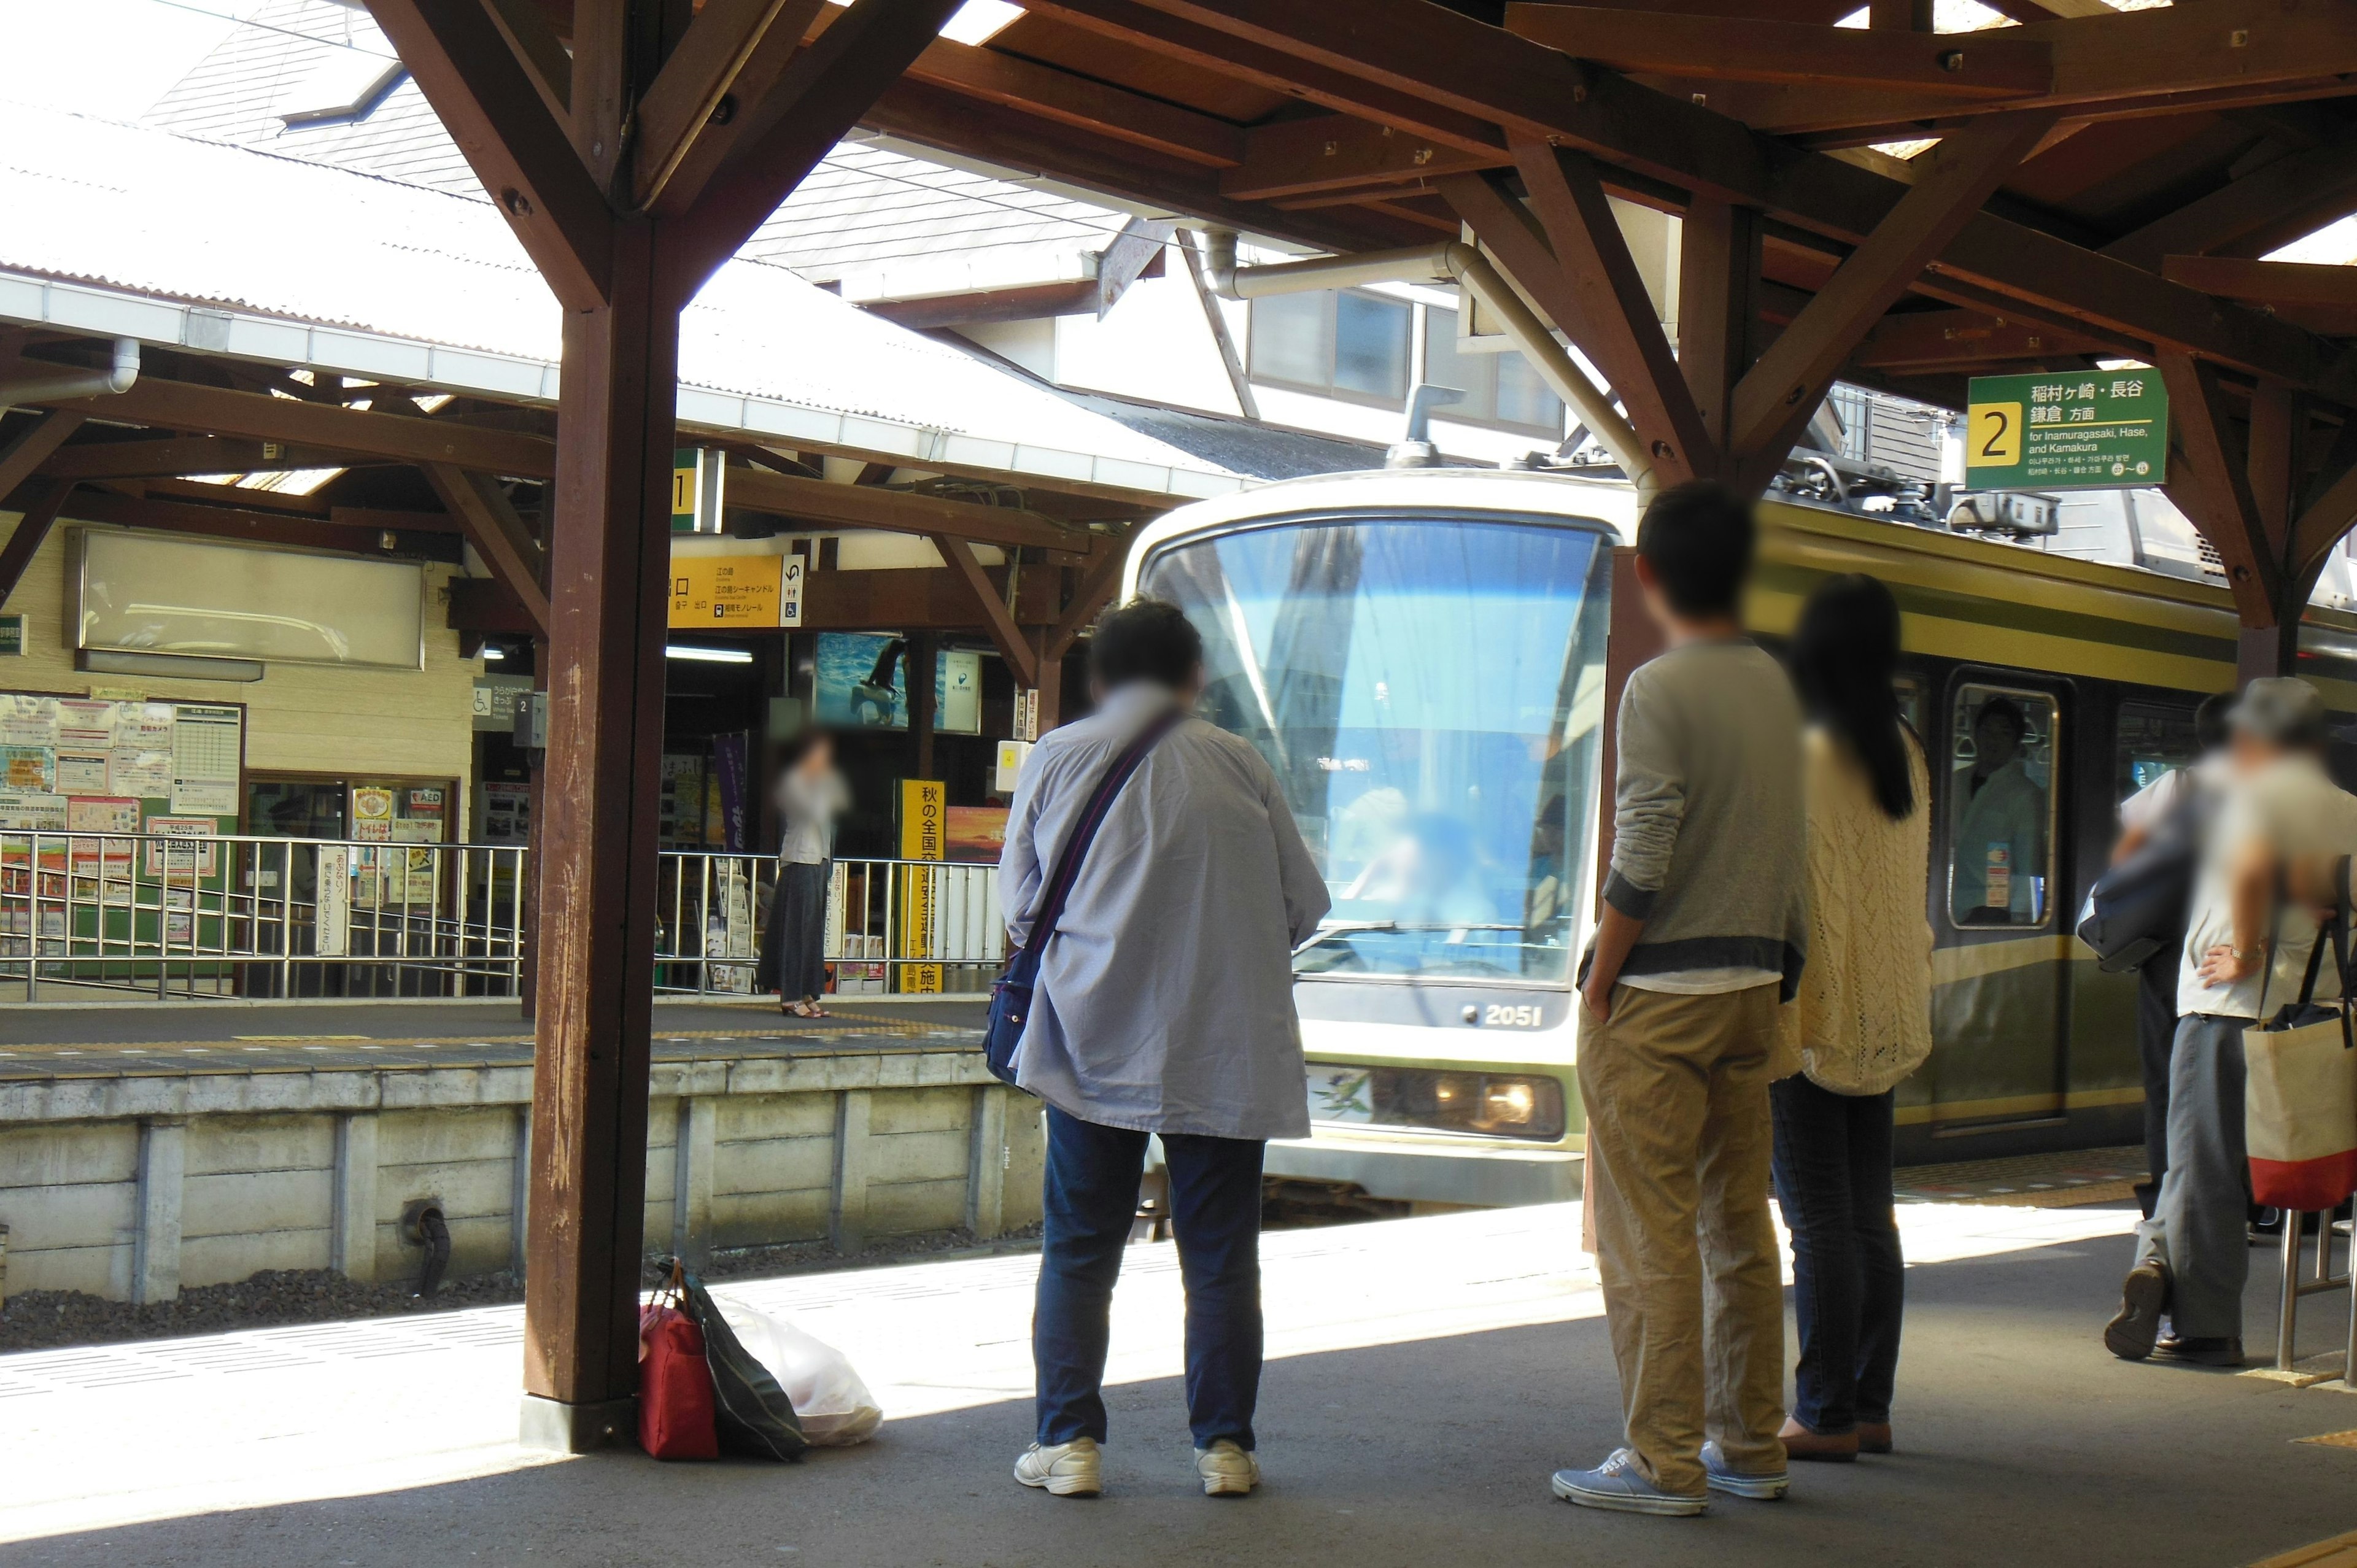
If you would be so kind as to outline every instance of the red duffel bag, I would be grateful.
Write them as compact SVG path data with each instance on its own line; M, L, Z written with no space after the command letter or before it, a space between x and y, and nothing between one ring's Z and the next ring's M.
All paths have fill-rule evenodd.
M645 1452L660 1460L716 1459L719 1453L715 1415L715 1391L701 1329L679 1306L676 1267L673 1285L642 1309L640 1337L640 1381L639 1406L639 1440Z

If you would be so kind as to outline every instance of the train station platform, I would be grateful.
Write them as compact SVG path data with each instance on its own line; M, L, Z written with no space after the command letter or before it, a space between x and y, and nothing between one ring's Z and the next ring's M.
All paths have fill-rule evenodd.
M205 1568L435 1563L1177 1564L1422 1564L1462 1561L1751 1565L2068 1563L2073 1568L2216 1568L2259 1562L2357 1528L2357 1402L2332 1382L2301 1390L2263 1378L2115 1361L2097 1343L2127 1251L2131 1209L1924 1201L1903 1206L1910 1296L1894 1455L1843 1466L1797 1466L1791 1498L1776 1505L1721 1499L1698 1521L1577 1511L1548 1495L1551 1468L1601 1458L1618 1437L1618 1395L1593 1268L1576 1250L1577 1208L1526 1208L1272 1233L1265 1241L1271 1350L1259 1429L1268 1483L1253 1499L1213 1503L1195 1492L1178 1385L1179 1292L1169 1246L1134 1246L1116 1302L1107 1496L1086 1503L1022 1490L1007 1476L1030 1426L1028 1329L1036 1260L1014 1255L726 1284L848 1352L888 1413L875 1442L791 1465L662 1465L631 1453L559 1459L514 1447L520 1309L496 1308L0 1358L0 1561L72 1567L142 1561ZM2308 1313L2303 1348L2339 1343L2337 1306ZM2272 1321L2264 1252L2255 1251L2251 1322Z

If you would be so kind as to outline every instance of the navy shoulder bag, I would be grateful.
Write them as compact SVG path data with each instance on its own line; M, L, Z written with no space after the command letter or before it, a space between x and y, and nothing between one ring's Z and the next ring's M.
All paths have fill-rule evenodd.
M985 1041L986 1065L995 1077L1011 1085L1017 1081L1015 1058L1031 1006L1041 954L1055 932L1082 861L1121 789L1157 742L1186 716L1175 708L1153 720L1115 757L1082 812L1060 854L1027 945L1012 954L1003 976L994 984Z

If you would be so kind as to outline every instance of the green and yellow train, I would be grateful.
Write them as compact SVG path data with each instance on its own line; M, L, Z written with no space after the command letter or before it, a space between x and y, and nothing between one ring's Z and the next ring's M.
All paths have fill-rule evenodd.
M1626 485L1531 472L1413 468L1294 480L1178 510L1151 526L1134 546L1124 587L1180 603L1206 636L1209 715L1254 742L1274 766L1334 895L1334 912L1296 961L1314 1135L1269 1150L1271 1176L1387 1205L1501 1205L1576 1197L1584 1136L1572 1067L1577 1043L1571 974L1593 915L1611 693L1648 644L1630 594L1613 595L1636 508ZM1750 620L1764 639L1787 631L1811 585L1831 573L1868 572L1890 585L1905 612L1905 702L1933 757L1934 1052L1898 1096L1901 1162L1956 1160L2139 1141L2142 1106L2131 976L2101 973L2070 930L2114 840L2117 802L2192 753L2195 704L2233 682L2238 625L2223 587L1836 511L1770 501ZM2337 711L2357 711L2357 618L2317 611L2304 630L2300 668Z

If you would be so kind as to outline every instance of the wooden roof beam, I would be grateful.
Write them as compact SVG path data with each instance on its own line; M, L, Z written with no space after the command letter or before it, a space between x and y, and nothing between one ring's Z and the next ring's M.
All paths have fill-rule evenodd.
M5 495L45 466L85 420L84 413L60 409L42 413L4 446L0 446L0 495Z
M633 206L673 215L688 209L734 144L729 129L743 111L772 88L801 44L805 29L823 7L823 0L707 0L637 105L630 193Z
M1222 192L1214 171L1140 147L1076 134L1072 128L1008 106L965 99L922 82L903 80L888 90L861 118L861 124L911 142L1019 170L1049 174L1060 182L1097 192L1123 205L1144 203L1237 230L1337 252L1388 248L1426 239L1429 230L1389 215L1346 211L1290 213L1272 205L1232 199Z
M824 527L876 529L1006 546L1027 546L1068 550L1085 543L1089 536L1028 510L995 507L868 486L834 483L749 468L731 468L725 496L729 508L770 513Z
M2163 276L2212 295L2262 306L2280 317L2318 330L2341 334L2357 333L2357 267L2203 256L2171 255L2163 260Z
M2248 446L2236 435L2217 370L2175 349L2158 354L2157 365L2167 383L2175 445L2168 494L2219 553L2244 626L2268 628L2277 623L2283 578L2281 541L2271 539L2248 472Z
M1627 408L1632 428L1658 463L1665 483L1717 474L1720 456L1678 369L1646 288L1588 159L1540 143L1516 145L1532 203L1527 209L1493 177L1464 176L1444 182L1444 195L1513 281L1598 366Z
M2044 324L2005 319L1976 309L1953 308L1888 314L1868 334L1850 361L1853 367L1899 373L2019 360L2037 360L2108 352L2108 347L2094 338L2061 332Z
M1743 81L1902 91L1940 100L2018 97L2050 92L2056 78L2052 44L2025 36L2027 28L1955 36L1850 28L1827 25L1640 12L1609 7L1514 0L1504 8L1506 29L1561 52L1627 71Z
M25 499L21 516L4 546L0 546L0 607L4 607L48 534L63 504L75 488L71 480L54 479L43 481L31 496Z
M1006 105L1062 124L1212 168L1233 167L1243 160L1246 143L1243 128L1224 120L996 50L937 38L909 65L908 77L969 98Z
M121 494L83 486L65 503L62 514L73 520L291 547L327 549L382 558L388 553L382 529L343 526L329 521ZM457 541L437 530L396 537L396 547L440 559L457 559Z
M965 582L992 640L1021 688L1035 688L1039 683L1039 658L974 554L971 545L963 538L943 534L931 537L952 571Z
M1761 210L1838 245L1856 244L1890 212L1910 187L1829 155L1804 153L1726 117L1423 0L1354 0L1350 7L1299 6L1281 0L1144 0L1154 9L1371 83L1387 93L1423 95L1458 113L1482 115L1520 133L1584 150L1647 178ZM2030 302L2143 342L2167 344L2302 387L2324 382L2329 366L2318 340L2300 329L2205 296L2022 224L1985 214L1972 216L1918 289L1936 299L1946 278ZM1058 0L1060 7L1097 10L1138 0ZM1371 102L1340 106L1374 120L1383 116Z
M788 59L770 89L731 116L746 121L726 155L695 194L692 208L670 215L662 252L669 297L684 301L742 245L933 40L961 0L872 0L835 15L818 38Z
M442 462L504 477L547 479L554 473L554 443L534 436L460 424L448 420L368 411L144 377L124 393L58 404L88 417L265 441L280 441L355 456L410 463Z
M2357 131L2347 135L2287 154L2104 246L2104 253L2145 268L2158 267L2166 254L2259 254L2357 210Z
M542 638L548 636L551 621L544 552L492 479L439 463L425 465L423 471L450 515L458 520L468 540L512 597L522 607Z
M1990 119L1951 139L1927 156L1932 162L1899 203L1842 264L1826 285L1744 376L1736 389L1727 444L1752 488L1764 489L1860 340L1963 229L2054 122L2051 113L2032 112Z
M110 478L166 478L191 475L277 471L347 466L346 454L288 444L207 436L181 436L126 441L87 441L60 447L41 467L42 474L78 479Z
M1706 89L1710 106L1756 128L1789 134L1855 128L1879 130L2020 107L2065 109L2075 119L2101 119L2310 97L2321 91L2348 91L2331 79L2357 70L2357 11L2336 5L2287 7L2276 0L2203 0L2203 4L2040 21L1996 32L1937 35L1931 40L1971 59L1975 49L2047 47L2052 62L2051 86L2041 91L1979 98L1825 81L1726 80L1705 39L1696 39L1695 69L1679 69L1672 50L1655 47L1642 70L1678 92ZM1849 29L1849 38L1865 40L1876 35ZM1512 7L1544 14L1553 6ZM1587 56L1617 67L1620 60Z
M612 226L606 199L575 150L566 125L550 113L541 87L480 0L370 0L371 11L557 298L569 309L590 309L607 302L613 261Z
M1079 29L1114 38L1159 55L1328 108L1348 112L1372 111L1366 117L1466 151L1504 150L1502 139L1495 125L1480 115L1448 110L1419 94L1375 88L1348 73L1308 62L1281 49L1250 42L1133 0L1024 0L1027 12L1052 17Z

